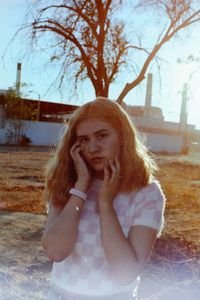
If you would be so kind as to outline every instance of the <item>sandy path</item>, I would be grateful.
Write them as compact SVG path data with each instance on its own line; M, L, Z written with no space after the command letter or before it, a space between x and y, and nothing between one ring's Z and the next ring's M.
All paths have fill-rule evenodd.
M16 212L12 213L8 212L0 212L0 219L1 230L0 241L0 300L16 300L21 299L25 300L27 299L31 300L38 299L36 300L44 299L48 288L49 280L51 269L51 265L44 253L40 244L41 236L46 217L43 215L28 213L22 213Z
M45 222L46 216L39 214L15 212L0 212L0 226L1 230L0 239L0 300L45 300L49 286L49 282L52 264L48 260L40 244L41 237ZM198 254L195 249L187 250L190 248L186 241L171 238L165 235L157 241L151 260L148 265L142 276L142 281L140 290L141 300L200 300L200 259Z

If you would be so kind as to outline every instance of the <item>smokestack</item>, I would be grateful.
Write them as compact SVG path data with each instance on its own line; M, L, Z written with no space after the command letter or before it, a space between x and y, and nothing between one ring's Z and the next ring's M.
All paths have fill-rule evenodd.
M149 73L147 79L146 97L145 100L145 114L148 115L149 115L151 109L152 93L152 75L153 77L152 73Z
M180 126L180 131L184 132L187 128L187 107L188 95L187 97L188 85L185 83L184 82L182 93L182 100L181 107L180 120L180 124L179 122Z
M22 65L21 63L17 63L17 70L16 85L16 96L18 96L19 98L20 94L21 80L21 65Z

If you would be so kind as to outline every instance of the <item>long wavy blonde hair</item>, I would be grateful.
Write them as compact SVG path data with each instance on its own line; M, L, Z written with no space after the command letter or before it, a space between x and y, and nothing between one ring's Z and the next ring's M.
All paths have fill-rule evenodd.
M100 120L105 121L112 125L119 134L121 144L120 153L121 177L119 188L119 192L126 192L146 186L152 179L154 172L158 169L155 163L140 139L137 131L133 123L130 119L128 115L120 105L114 101L102 97L98 97L93 101L87 103L77 109L74 113L68 124L65 124L65 129L54 155L47 165L46 170L46 189L47 197L56 205L65 205L67 201L66 195L69 189L74 186L77 179L76 173L73 161L70 155L70 150L73 144L75 143L77 136L76 130L81 121L91 118L96 118Z

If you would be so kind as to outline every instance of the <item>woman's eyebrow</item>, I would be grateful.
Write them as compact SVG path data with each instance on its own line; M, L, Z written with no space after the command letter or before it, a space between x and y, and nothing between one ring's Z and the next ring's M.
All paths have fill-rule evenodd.
M92 134L94 134L97 135L101 133L108 132L110 131L107 129L101 129L96 131ZM85 134L86 135L82 134L84 135L77 135L77 138L83 138L84 136L84 138L88 136Z
M110 131L107 129L102 129L100 130L99 130L93 133L96 134L94 135L101 133Z
M77 135L77 139L79 139L87 137L87 135Z

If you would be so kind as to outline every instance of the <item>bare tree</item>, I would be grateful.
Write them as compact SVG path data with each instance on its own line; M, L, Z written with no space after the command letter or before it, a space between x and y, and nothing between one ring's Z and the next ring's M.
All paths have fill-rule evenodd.
M50 60L56 62L61 62L61 67L59 75L59 87L62 87L64 81L70 74L75 81L75 89L80 81L89 78L95 90L96 96L108 96L111 83L115 80L117 75L122 71L122 67L125 66L130 58L129 51L134 50L144 52L146 56L140 67L139 72L132 75L135 76L132 82L126 84L118 97L117 101L121 104L125 96L143 80L150 64L155 58L161 48L179 32L183 29L192 25L200 20L200 1L190 0L138 0L137 7L132 4L132 9L139 8L145 9L150 8L155 10L163 15L163 26L165 25L158 36L152 48L147 51L144 46L139 44L133 45L129 40L125 30L125 22L115 17L122 6L128 2L130 7L132 0L128 1L118 0L47 0L49 1L36 0L33 5L29 7L28 18L32 17L33 21L22 26L21 30L28 29L29 33L31 27L32 41L37 43L42 40L43 46L45 40L47 42L46 46L52 50Z
M27 19L33 18L33 22L26 24L21 29L30 31L31 27L32 40L37 43L42 40L43 44L45 34L48 45L52 50L50 61L54 61L61 62L61 67L59 75L59 87L62 87L64 80L68 74L75 79L75 88L79 81L89 78L95 90L96 95L108 96L110 84L115 80L115 77L118 73L121 66L125 63L125 59L127 42L124 32L124 26L122 22L111 22L112 16L121 1L115 0L113 5L111 0L104 1L98 0L77 0L45 1L37 0L29 10Z

